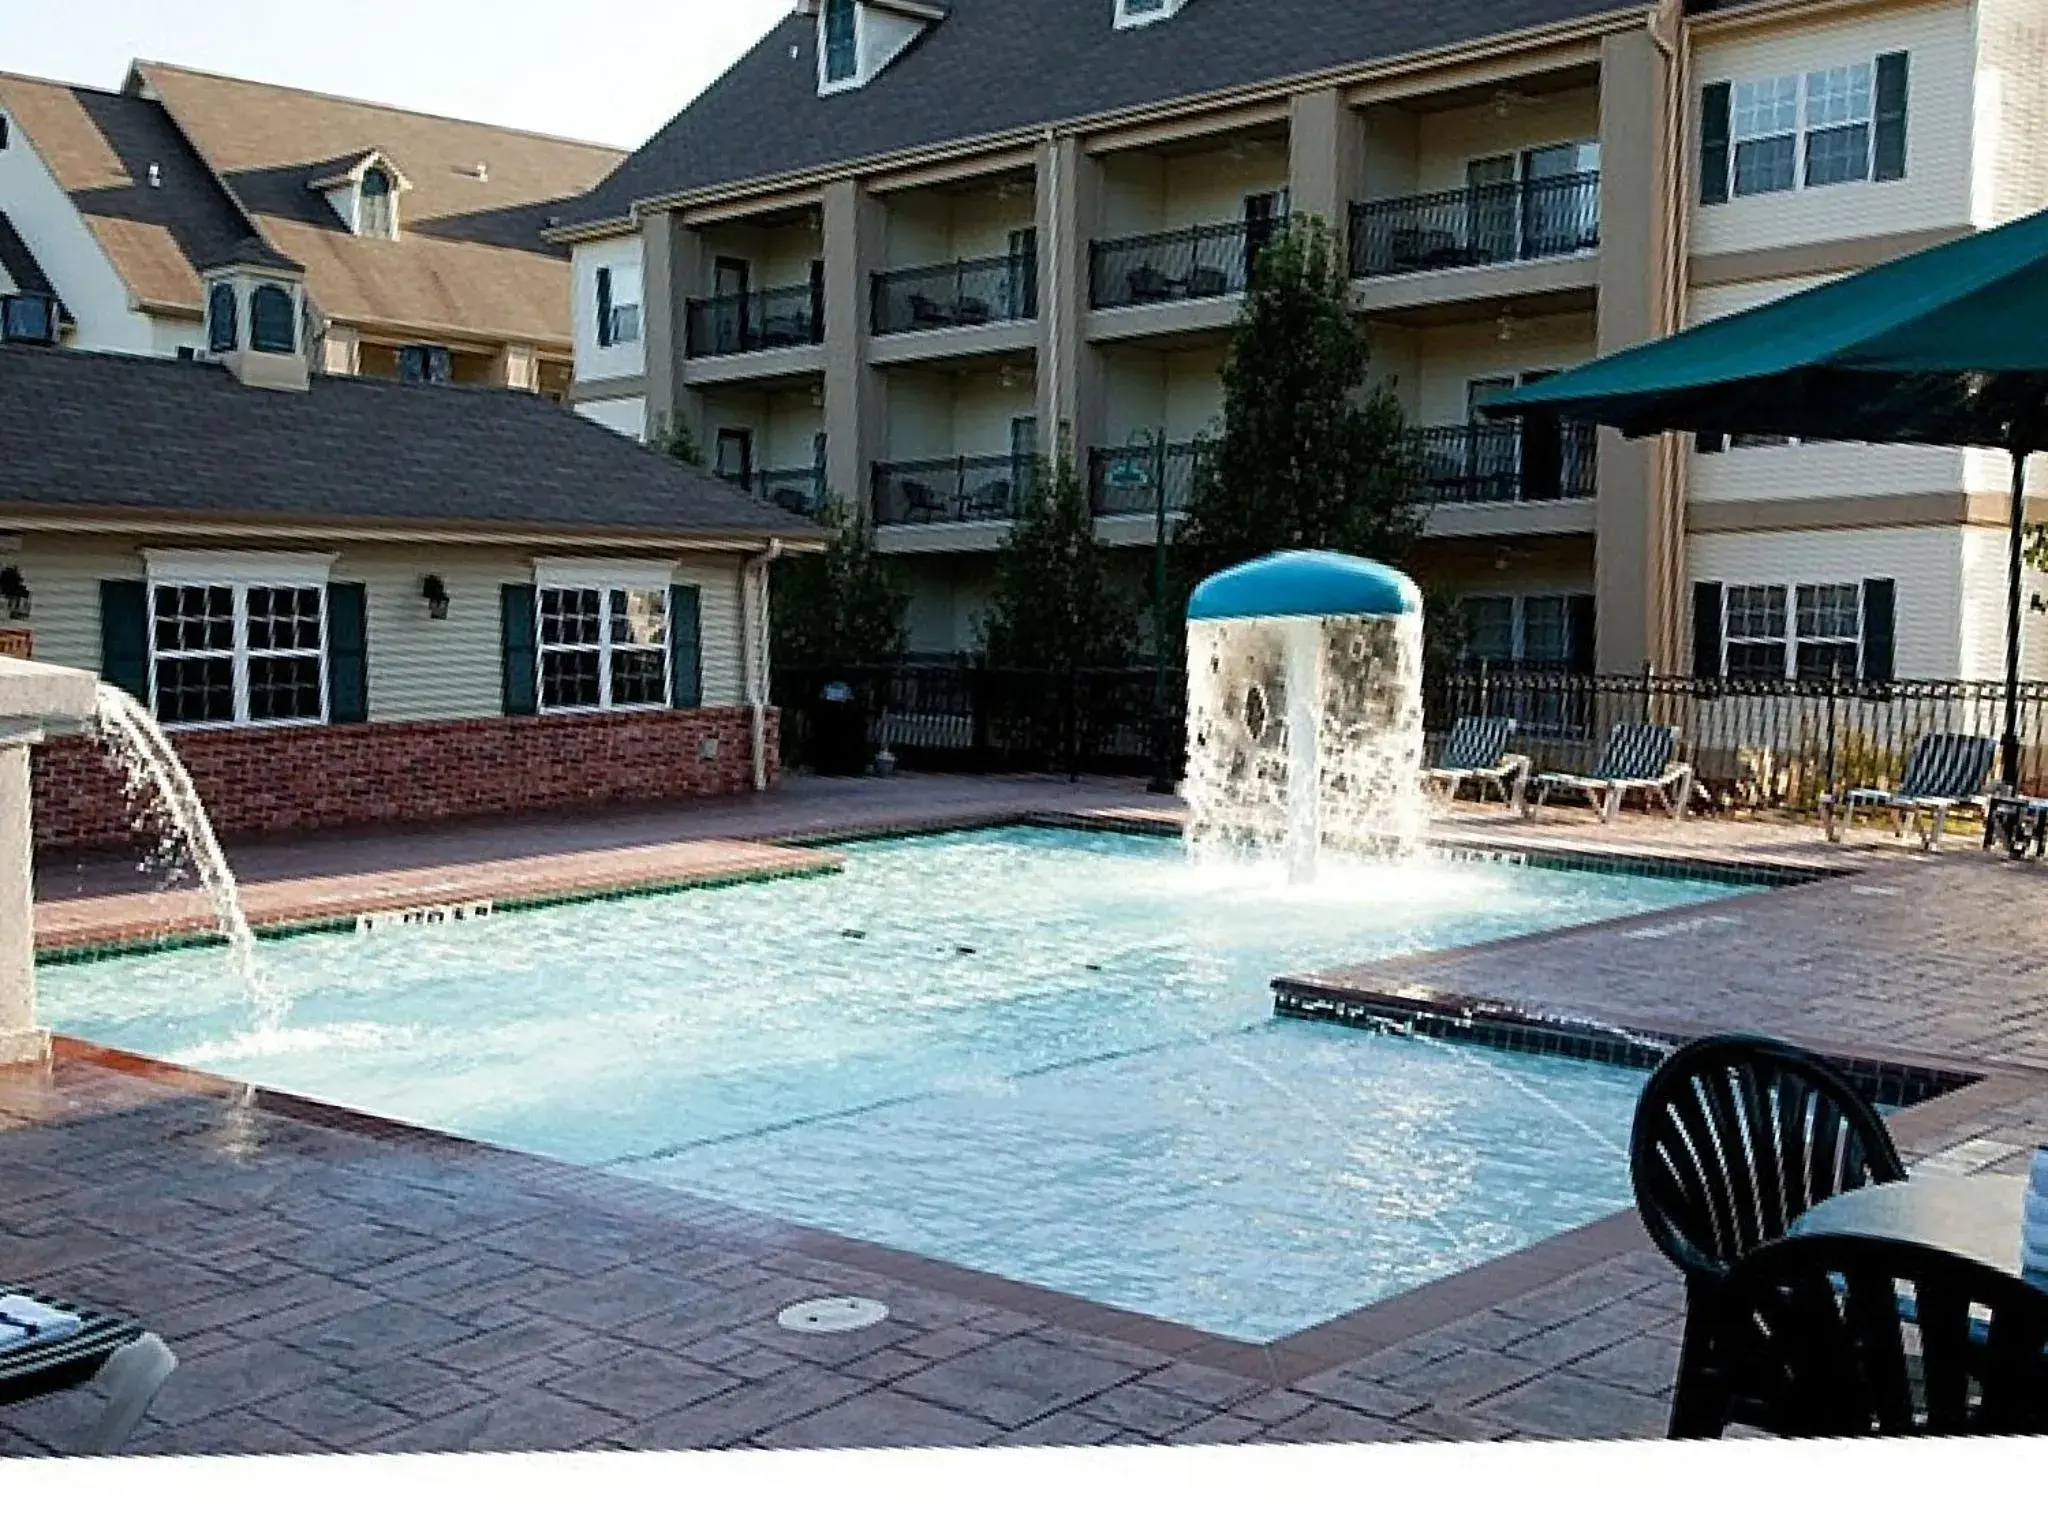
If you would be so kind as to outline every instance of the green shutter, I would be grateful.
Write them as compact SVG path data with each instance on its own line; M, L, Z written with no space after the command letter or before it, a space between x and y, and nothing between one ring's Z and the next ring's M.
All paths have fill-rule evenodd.
M1902 179L1906 173L1906 142L1908 55L1900 51L1877 57L1874 126L1873 179L1879 181Z
M612 292L611 271L607 266L596 271L596 338L599 348L612 346Z
M367 718L366 588L362 583L330 583L327 587L327 694L329 723L363 723Z
M536 590L532 584L506 584L501 587L502 709L505 715L535 715L537 711Z
M1890 579L1871 579L1863 582L1862 655L1862 679L1871 682L1890 682L1894 679L1895 659L1895 582Z
M1719 678L1723 671L1722 632L1723 589L1721 583L1699 582L1693 585L1693 675L1698 678Z
M1704 205L1725 204L1729 199L1731 85L1727 82L1717 82L1704 87L1701 100L1699 201Z
M1567 600L1567 637L1569 670L1573 675L1590 676L1596 671L1597 601L1593 594L1571 594Z
M100 583L101 619L101 676L145 703L149 697L148 589L145 581L104 580Z
M668 618L671 655L671 695L673 707L680 709L700 708L702 696L700 596L698 587L677 584L671 586Z

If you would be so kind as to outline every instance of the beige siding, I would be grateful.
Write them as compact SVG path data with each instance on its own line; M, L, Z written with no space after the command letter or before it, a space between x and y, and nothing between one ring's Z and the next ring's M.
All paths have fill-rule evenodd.
M821 232L808 217L774 225L730 224L701 228L701 265L688 292L694 297L713 293L715 262L720 256L747 262L750 286L758 289L802 286L810 281L811 263L822 256Z
M974 259L1007 254L1011 232L1032 226L1035 219L1035 193L1028 177L956 194L919 190L889 198L885 264L892 268Z
M1101 227L1104 237L1150 234L1200 224L1226 224L1241 221L1245 196L1285 189L1289 175L1287 146L1279 140L1248 141L1237 149L1173 155L1127 153L1108 158L1103 166Z
M1416 120L1414 187L1421 192L1465 187L1469 161L1527 149L1597 140L1599 133L1598 93L1593 87L1578 91L1553 93L1531 99L1511 98L1502 112L1492 103L1422 116Z
M370 718L381 722L495 716L501 708L500 585L533 581L532 551L509 548L360 545L343 546L333 568L333 580L361 582L366 588ZM102 579L142 579L142 539L29 534L15 559L34 595L33 630L36 659L98 671L101 663L99 583ZM741 703L738 621L738 558L692 555L678 563L676 581L699 585L705 704ZM448 619L432 621L420 596L421 580L430 572L441 576L451 595Z
M1220 429L1223 400L1221 373L1226 351L1220 346L1162 353L1137 347L1105 350L1105 443L1123 445L1137 433L1164 429L1170 441L1187 442L1199 435L1213 435Z
M583 243L573 246L570 273L575 377L581 381L631 377L644 372L644 348L641 340L603 348L597 345L596 274L601 267L642 269L644 279L643 243L638 235ZM645 296L643 292L643 336L645 328Z
M1582 312L1514 321L1508 341L1500 339L1498 321L1434 328L1415 333L1414 364L1416 371L1414 418L1421 425L1460 424L1468 419L1468 386L1475 379L1514 376L1526 371L1566 368L1591 359L1597 351L1592 314Z
M573 407L577 414L619 433L639 441L646 441L646 405L643 397L634 396L615 399L580 402Z
M1997 680L2003 677L2006 612L2007 533L2002 529L1971 527L1962 530L1965 601L1962 676ZM2026 567L2022 571L2021 673L2025 679L2048 680L2048 613L2034 611L2030 602L2037 598L2048 604L2048 574Z
M1000 369L986 369L955 375L912 369L895 370L888 377L888 431L886 459L896 461L1007 454L1011 449L1011 420L1035 414L1036 393L1031 372L1023 367L1013 367L1007 389Z
M783 470L809 468L815 460L814 437L824 429L822 405L813 403L811 388L807 385L792 389L768 390L723 390L703 392L704 420L702 448L709 463L719 429L743 429L753 432L754 467L758 470Z
M1975 660L1974 647L1964 638L1978 619L1967 609L1965 531L1964 527L1741 534L1694 534L1688 538L1688 571L1692 580L1735 584L1856 582L1887 577L1897 582L1895 665L1897 676L1909 678L1944 678L1962 675Z
M1695 111L1698 87L1717 81L1744 81L1870 61L1880 54L1899 50L1909 53L1907 175L1900 181L1851 183L1749 196L1692 210L1693 248L1698 255L1770 249L1855 237L1962 226L1971 219L1971 144L1976 113L1975 48L1970 7L1954 1L1848 19L1786 27L1766 34L1699 46L1694 57Z
M2048 13L2037 0L1977 0L1977 222L2001 223L2048 206Z
M910 557L901 562L911 600L906 618L911 651L943 653L978 649L980 642L979 627L991 593L996 560L989 555L941 556Z

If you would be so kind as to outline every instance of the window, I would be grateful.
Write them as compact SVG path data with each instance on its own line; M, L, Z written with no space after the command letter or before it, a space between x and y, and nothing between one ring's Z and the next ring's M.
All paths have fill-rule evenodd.
M397 235L395 193L390 177L381 167L373 166L364 172L359 185L357 229L359 235L372 238L395 239Z
M29 342L47 345L54 344L58 338L58 313L55 299L48 294L21 292L0 297L0 338L10 342Z
M601 348L636 343L641 339L641 311L642 295L641 272L637 266L600 267L596 274L596 299L598 343Z
M1873 90L1872 65L1858 65L1810 72L1806 77L1805 185L1816 186L1864 180L1869 176Z
M1511 596L1466 598L1463 605L1468 631L1466 650L1468 660L1496 666L1511 666L1515 659L1515 602Z
M402 346L399 350L399 374L403 381L421 383L449 383L452 378L452 359L448 347L421 344Z
M1799 76L1786 75L1767 80L1738 83L1733 90L1732 133L1734 148L1734 193L1739 196L1789 189L1795 185L1798 141Z
M1726 675L1733 680L1779 680L1786 676L1786 591L1782 586L1728 586L1724 598Z
M152 582L151 687L155 714L167 725L320 723L324 718L324 585L274 585L252 581L178 581Z
M835 84L853 80L858 72L857 28L858 20L856 0L826 0L821 19L823 71L826 83Z
M284 288L275 284L262 284L255 288L251 297L251 346L258 352L290 354L297 350L295 309L291 298Z
M544 711L648 708L665 706L670 698L668 679L667 590L662 588L540 586L539 590L539 707Z
M1736 197L1855 182L1896 180L1904 177L1908 55L1894 52L1875 59L1750 81L1710 83L1701 90L1700 193L1702 203L1719 204Z
M237 349L236 297L233 287L226 283L216 283L211 286L208 297L208 351L215 353L229 353Z
M1460 606L1467 628L1464 657L1468 664L1486 663L1490 667L1549 671L1587 669L1591 639L1591 596L1559 592L1518 595L1479 595L1462 598Z
M1808 681L1826 681L1833 677L1853 679L1859 675L1859 653L1861 633L1861 589L1858 583L1803 585L1796 588L1795 603L1797 628L1796 677Z
M1166 19L1177 13L1184 0L1117 0L1114 23L1117 28L1135 27Z

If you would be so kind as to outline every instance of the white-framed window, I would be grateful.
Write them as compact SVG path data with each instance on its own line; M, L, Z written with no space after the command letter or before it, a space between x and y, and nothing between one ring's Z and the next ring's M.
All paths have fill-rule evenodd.
M1860 582L1728 585L1723 594L1724 675L1734 680L1765 681L1793 680L1823 682L1837 676L1850 681L1862 675L1864 585Z
M638 265L600 267L595 274L596 294L597 338L600 348L637 343L641 340L642 274Z
M1796 184L1798 148L1800 76L1789 74L1762 80L1739 82L1734 86L1731 107L1731 139L1733 147L1733 191L1738 196L1790 189Z
M327 719L326 560L291 556L171 555L149 557L149 684L151 709L165 725L184 728L319 724Z
M669 628L669 569L656 563L607 565L551 560L536 566L538 705L543 713L667 708L671 698Z
M396 240L398 234L397 221L397 193L391 177L381 166L373 165L363 172L358 189L357 232L360 237Z
M1909 55L1898 51L1863 60L1742 81L1712 83L1702 89L1701 198L1705 202L1859 182L1897 180L1905 177Z
M1804 185L1819 186L1869 179L1874 109L1873 65L1868 62L1808 72L1805 78Z
M1176 14L1186 0L1116 0L1114 24L1119 29L1136 27L1167 19Z
M1527 594L1473 594L1460 599L1467 626L1465 653L1468 663L1484 662L1491 667L1545 670L1569 666L1574 654L1573 593L1531 593Z
M841 86L856 82L859 72L859 6L856 0L825 0L819 18L819 50L821 81L824 87Z

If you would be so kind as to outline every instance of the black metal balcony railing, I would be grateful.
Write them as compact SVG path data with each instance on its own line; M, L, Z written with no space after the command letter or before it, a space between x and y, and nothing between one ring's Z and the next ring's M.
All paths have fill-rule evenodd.
M1484 185L1352 205L1350 216L1350 273L1359 278L1536 259L1596 249L1599 242L1599 171L1583 171L1560 176Z
M1036 255L1021 253L877 273L872 277L872 330L878 335L1034 319L1038 312Z
M729 355L822 343L824 332L824 309L821 292L815 283L689 301L686 320L686 351L690 357Z
M1245 291L1261 250L1283 227L1276 221L1199 226L1172 232L1092 242L1090 266L1090 301L1093 308L1114 308L1218 297Z
M1033 466L1030 460L1005 455L875 464L873 471L873 501L877 525L913 525L1007 520L1013 518L1028 488Z
M824 470L818 466L798 469L753 471L749 473L722 473L719 477L765 501L798 515L815 516L826 499Z
M1438 503L1531 502L1590 497L1596 489L1596 428L1585 422L1519 424L1507 421L1417 428L1412 432L1428 493Z
M1207 448L1203 443L1169 443L1162 454L1158 447L1134 446L1092 449L1089 461L1090 507L1095 516L1126 515L1156 516L1164 493L1164 509L1169 518L1184 515L1192 501L1200 456Z

